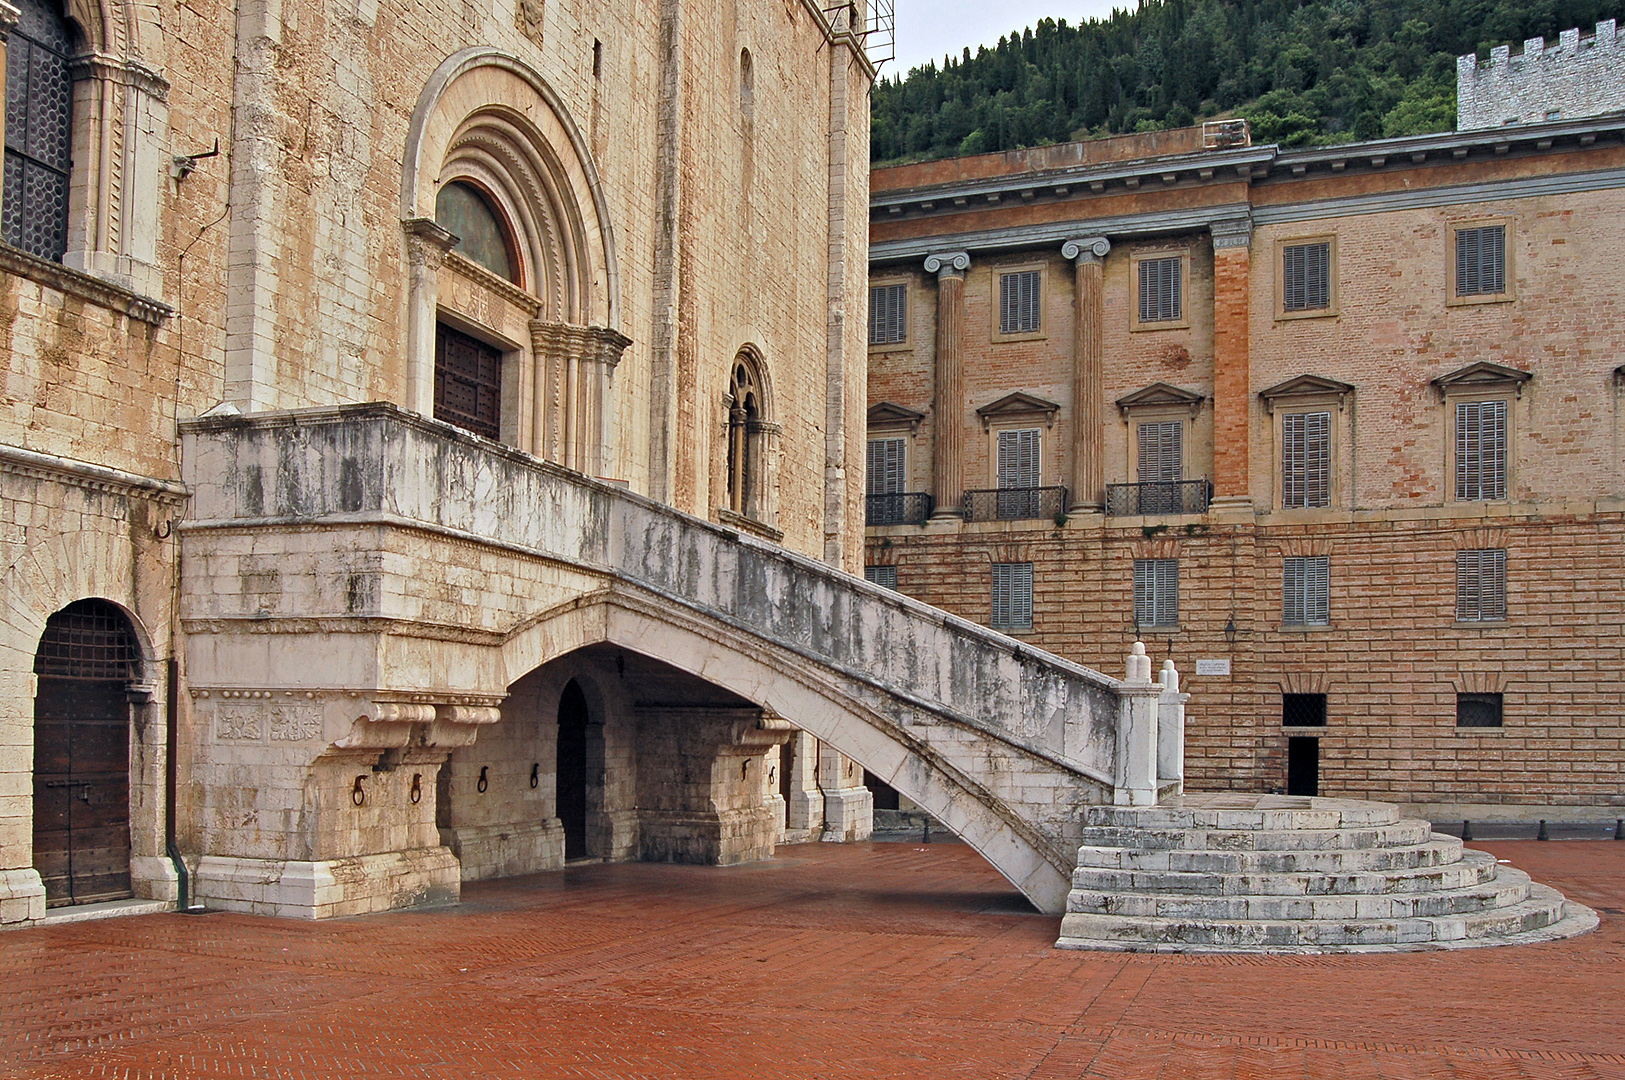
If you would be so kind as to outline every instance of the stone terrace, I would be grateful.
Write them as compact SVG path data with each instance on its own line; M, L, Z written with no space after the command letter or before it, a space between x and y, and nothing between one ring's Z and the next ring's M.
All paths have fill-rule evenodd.
M26 930L0 936L0 1075L11 1077L578 1077L1238 1077L1625 1078L1625 843L1519 841L1487 846L1603 914L1598 933L1527 947L1392 955L1271 957L1157 956L1056 951L1058 917L1038 915L964 844L801 845L768 862L727 869L646 864L601 865L466 887L462 907L309 924L230 914L149 916Z

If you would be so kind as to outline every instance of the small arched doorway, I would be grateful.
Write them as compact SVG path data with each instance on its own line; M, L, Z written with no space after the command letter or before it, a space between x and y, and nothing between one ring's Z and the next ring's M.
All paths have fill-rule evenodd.
M43 879L48 907L122 899L132 896L130 869L129 770L129 687L139 673L141 648L125 613L105 600L80 600L49 618L33 664L39 682L34 707L34 865Z
M559 704L556 774L557 812L564 831L564 858L568 860L586 857L589 853L587 839L588 728L590 713L584 693L576 680L571 679L562 692Z

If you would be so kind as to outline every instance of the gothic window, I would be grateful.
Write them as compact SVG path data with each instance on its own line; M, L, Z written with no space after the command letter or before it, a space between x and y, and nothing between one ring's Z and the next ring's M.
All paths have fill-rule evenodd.
M460 238L454 250L508 281L519 282L516 270L519 262L509 230L504 226L487 197L473 185L462 181L454 181L444 185L436 198L436 222Z
M741 353L735 360L730 378L728 394L727 457L728 507L735 513L756 518L763 517L763 496L764 438L768 428L765 405L765 381L759 364L750 353Z
M7 59L3 210L0 233L5 242L32 254L60 262L67 248L73 86L67 63L75 50L73 30L54 0L19 0L20 14L17 26L10 32Z

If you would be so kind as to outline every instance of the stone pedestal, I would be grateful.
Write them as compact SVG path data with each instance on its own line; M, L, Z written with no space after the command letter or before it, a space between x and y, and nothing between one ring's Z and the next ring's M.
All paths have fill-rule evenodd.
M848 842L868 839L873 833L873 795L863 784L863 770L856 762L823 743L819 748L819 781L824 797L824 823L823 841Z
M806 732L798 731L792 737L792 752L790 766L790 784L786 810L786 840L799 842L821 835L824 825L824 796L818 785L818 741Z
M1164 687L1150 678L1151 668L1143 643L1135 641L1127 661L1125 679L1121 686L1116 744L1113 802L1118 805L1140 806L1151 805L1157 801L1158 706Z

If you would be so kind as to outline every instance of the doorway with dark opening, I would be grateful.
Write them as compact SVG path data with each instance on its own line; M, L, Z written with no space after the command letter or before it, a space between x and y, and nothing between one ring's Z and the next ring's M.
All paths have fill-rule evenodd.
M1287 794L1301 796L1315 796L1319 794L1319 737L1310 737L1293 736L1288 738L1287 773Z
M590 714L584 693L576 681L571 679L562 692L559 704L557 754L557 812L563 828L566 860L584 858L589 854L587 840L587 728Z

